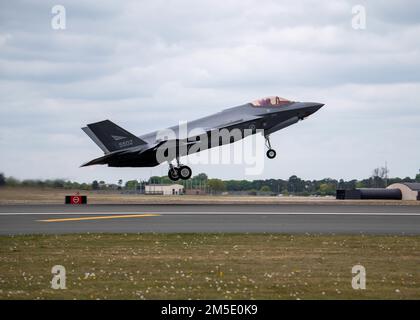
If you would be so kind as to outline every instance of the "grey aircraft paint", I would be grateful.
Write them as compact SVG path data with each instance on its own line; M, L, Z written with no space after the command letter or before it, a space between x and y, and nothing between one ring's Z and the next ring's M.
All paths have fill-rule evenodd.
M98 164L106 164L111 167L152 167L164 162L158 160L157 153L158 148L163 146L170 150L174 150L174 157L170 160L196 152L192 147L207 135L209 143L205 148L202 144L199 151L237 141L237 139L232 139L228 141L222 140L215 144L211 144L211 135L215 132L225 129L230 130L240 130L242 140L247 133L254 134L262 130L271 149L269 141L269 135L277 131L294 124L319 110L324 104L312 102L295 102L276 97L271 97L224 110L215 114L192 121L187 123L188 132L195 131L193 135L182 136L179 131L179 125L168 128L174 134L171 138L156 139L163 131L156 131L137 137L108 120L90 124L82 130L105 152L104 156L91 160L81 166L88 166ZM171 171L174 168L170 164Z

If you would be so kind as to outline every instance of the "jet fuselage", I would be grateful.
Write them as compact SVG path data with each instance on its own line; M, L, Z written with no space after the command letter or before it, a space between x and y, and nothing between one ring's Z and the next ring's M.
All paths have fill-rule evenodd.
M294 102L275 97L274 100L265 99L231 108L226 109L218 113L166 129L153 132L133 138L139 141L135 146L125 148L124 146L132 144L133 139L129 139L123 134L128 132L112 123L109 129L100 127L96 129L91 126L102 123L88 125L88 127L98 132L89 135L105 151L105 156L91 161L84 165L103 164L113 167L152 167L164 162L157 157L158 148L176 149L173 158L183 156L237 141L251 134L261 132L267 137L271 134L304 119L319 110L324 104L308 102ZM124 132L120 135L111 134L114 140L122 139L120 141L107 141L113 151L109 152L106 145L102 145L101 138L96 135L102 135L111 130L115 133ZM216 133L236 132L236 134L226 139L222 137L218 139L212 139ZM207 138L207 143L202 142ZM200 142L200 148L196 148ZM117 129L112 128L113 124Z

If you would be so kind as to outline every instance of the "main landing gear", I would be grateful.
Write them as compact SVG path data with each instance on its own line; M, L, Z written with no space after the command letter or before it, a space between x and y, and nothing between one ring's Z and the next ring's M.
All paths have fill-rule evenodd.
M180 179L184 180L188 180L192 175L192 171L190 167L183 165L181 165L178 158L176 159L177 163L177 164L176 168L172 163L169 163L169 168L168 175L169 179L173 181L177 181Z
M265 136L266 144L266 145L268 149L268 152L267 150L266 154L269 159L274 159L276 156L276 151L273 149L272 149L269 136Z

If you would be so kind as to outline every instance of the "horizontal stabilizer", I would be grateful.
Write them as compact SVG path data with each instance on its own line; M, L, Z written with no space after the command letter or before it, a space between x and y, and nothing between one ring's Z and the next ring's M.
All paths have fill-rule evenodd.
M108 163L108 159L114 154L108 154L103 156L92 160L81 165L81 167L91 166L92 165L102 164L106 164Z

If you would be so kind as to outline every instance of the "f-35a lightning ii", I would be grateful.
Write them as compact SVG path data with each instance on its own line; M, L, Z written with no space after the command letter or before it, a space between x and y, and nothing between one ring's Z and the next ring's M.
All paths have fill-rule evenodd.
M165 129L174 134L162 137L162 131L156 131L138 137L108 120L90 124L81 129L104 151L105 155L90 161L81 166L87 166L101 164L106 164L110 167L153 167L167 161L169 165L168 177L175 182L180 179L187 180L193 175L190 167L180 164L179 158L183 156L237 141L252 133L263 132L268 150L266 154L269 159L275 159L276 151L271 147L270 134L294 124L319 110L325 104L310 102L296 102L275 96L262 99L224 110L215 114L189 122L188 127L191 133L181 138L180 125ZM227 139L223 138L226 133L230 134ZM231 132L240 133L231 136ZM176 158L176 165L171 164Z

